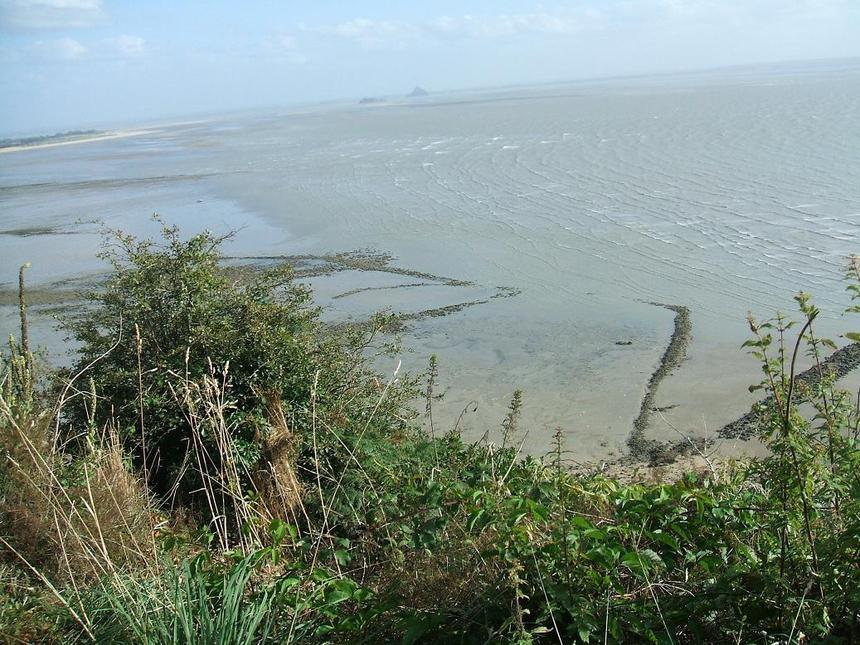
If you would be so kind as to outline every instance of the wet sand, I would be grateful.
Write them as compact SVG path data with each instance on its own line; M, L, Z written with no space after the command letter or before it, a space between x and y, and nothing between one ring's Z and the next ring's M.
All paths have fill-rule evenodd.
M679 432L679 439L662 440L649 436L655 415L666 421L663 413L676 407L672 405L657 407L656 402L660 385L683 365L692 338L693 324L690 309L683 305L649 302L651 306L665 309L674 313L672 334L647 384L627 441L627 452L613 459L578 463L576 469L582 472L600 470L629 480L670 479L689 469L698 470L713 466L711 458L724 460L733 452L711 450L718 439L749 440L754 438L756 413L755 409L722 427L713 437L686 436ZM384 252L354 251L324 255L305 254L294 256L230 256L225 259L225 267L236 280L246 280L274 265L287 265L292 267L297 280L312 283L314 279L342 278L355 275L359 284L372 284L374 275L420 278L424 281L371 286L361 286L345 289L336 281L328 298L332 301L352 298L369 292L444 287L450 303L426 309L393 312L393 323L385 330L390 333L404 332L408 323L449 316L474 306L485 305L496 299L517 297L521 291L511 287L483 288L488 295L480 299L457 301L457 291L478 286L471 280L435 275L401 266L392 266L393 258ZM82 304L82 291L97 287L107 274L93 274L75 279L62 280L28 289L27 299L37 326L55 317L73 314ZM860 343L854 343L836 351L820 363L798 374L798 381L813 388L825 374L841 378L854 372L860 364ZM0 306L8 308L17 307L17 289L0 289ZM336 319L327 324L362 326L367 319ZM633 340L619 340L614 344L624 347L633 346ZM734 451L736 455L758 452L753 445L752 450Z

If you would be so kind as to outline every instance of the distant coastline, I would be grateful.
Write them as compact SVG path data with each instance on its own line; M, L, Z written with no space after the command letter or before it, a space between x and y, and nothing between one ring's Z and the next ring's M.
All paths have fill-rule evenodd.
M72 131L50 135L0 140L0 154L13 152L46 148L76 144L124 138L150 133L152 130L142 130L100 131L95 130L79 131Z

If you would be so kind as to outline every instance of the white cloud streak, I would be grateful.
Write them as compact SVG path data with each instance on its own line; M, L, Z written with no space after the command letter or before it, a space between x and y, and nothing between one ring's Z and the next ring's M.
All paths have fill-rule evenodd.
M263 41L261 45L264 53L272 60L284 62L294 65L304 65L311 60L309 56L302 51L298 39L293 34L287 33L280 33Z
M140 56L145 53L145 47L146 41L141 37L124 34L113 38L108 39L107 44L119 55L127 58Z
M103 17L101 0L0 0L0 27L9 30L55 30L87 27L93 25Z
M788 20L793 22L827 20L844 13L849 4L859 0L608 0L601 2L595 0L573 9L490 15L445 15L422 21L411 21L395 19L374 19L359 17L334 24L315 26L299 25L302 31L355 43L365 48L401 48L418 40L495 39L513 38L530 34L561 37L632 24L644 29L648 25L680 26L713 22L742 27L747 27Z
M33 44L31 49L34 56L38 59L49 62L71 62L80 60L86 57L89 51L87 47L76 40L71 38L61 38L52 40L41 40L37 41Z
M366 46L380 46L426 38L452 39L457 38L504 38L526 33L553 34L561 35L575 33L599 23L602 17L602 13L594 8L579 11L556 14L547 13L507 14L488 16L467 15L457 16L443 16L423 22L411 22L399 20L375 20L361 17L335 24L316 27L303 27L307 31L353 41Z
M300 25L300 30L315 35L328 37L354 43L366 49L381 49L385 48L402 49L412 43L422 40L500 39L529 34L564 36L599 27L603 19L603 13L596 9L583 9L556 14L544 12L515 14L443 16L425 21L413 22L401 20L377 20L361 17L329 25L314 26Z
M395 47L402 47L407 42L415 39L420 33L420 28L410 22L398 20L374 20L361 17L334 24L315 27L300 26L302 30L318 35L327 36L354 42L367 49Z

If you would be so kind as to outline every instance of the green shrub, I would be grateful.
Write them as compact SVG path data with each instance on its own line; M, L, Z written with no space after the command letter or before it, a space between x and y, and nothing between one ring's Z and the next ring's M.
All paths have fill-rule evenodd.
M261 461L272 422L272 408L278 410L278 422L301 440L320 419L349 432L365 421L388 426L401 415L403 397L395 387L381 406L377 399L381 390L362 356L369 338L353 330L331 333L323 327L307 289L293 282L290 267L278 266L267 270L242 272L241 280L221 262L220 245L227 239L204 232L184 240L176 227L163 226L163 244L114 232L114 240L102 255L114 268L104 287L88 294L91 305L69 324L81 350L71 372L78 381L93 383L94 395L79 390L64 407L69 436L79 436L82 428L117 424L125 448L139 469L144 469L153 488L162 494L175 489L181 496L200 487L201 472L193 453L192 408L201 401L189 397L205 377L220 381L230 398L218 402L220 421L229 431L234 454L225 455L212 430L199 432L208 472L220 471L225 459L235 459L239 473L250 473Z

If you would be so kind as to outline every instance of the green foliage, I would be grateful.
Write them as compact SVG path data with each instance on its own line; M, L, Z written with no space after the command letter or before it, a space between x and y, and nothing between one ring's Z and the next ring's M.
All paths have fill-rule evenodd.
M53 606L45 597L45 591L42 586L32 581L21 570L5 564L0 566L0 634L6 642L53 642L61 637L61 626L66 618L64 611Z
M308 292L290 285L288 273L273 270L247 286L234 283L219 267L218 245L224 240L203 232L184 241L175 227L163 227L164 247L116 232L114 245L108 246L102 256L113 264L113 274L103 289L89 294L93 304L71 327L82 348L73 373L83 372L96 383L99 400L94 411L87 397L77 397L67 409L70 424L79 428L93 422L98 428L111 421L118 424L128 450L141 464L144 450L148 447L156 481L165 481L176 475L187 449L189 434L173 385L186 376L195 379L209 373L212 358L219 370L229 366L235 397L235 435L249 464L259 456L254 440L264 418L257 391L278 390L300 405L308 400L313 374L312 354L315 311L308 306ZM276 299L276 291L286 288L283 299Z
M10 410L14 410L16 414L26 414L32 409L35 402L35 383L36 379L34 355L30 348L24 275L30 264L26 263L19 268L19 291L18 295L21 339L18 343L12 335L8 340L9 353L0 360L0 391Z
M564 641L669 642L714 642L758 637L786 642L808 640L836 642L858 636L860 573L860 453L857 446L858 411L855 397L839 389L823 358L836 344L813 333L818 312L807 293L796 298L802 318L798 325L782 316L760 325L751 319L752 339L745 344L761 362L764 375L758 427L771 455L750 465L661 485L623 485L609 479L573 477L561 469L561 442L548 463L530 458L518 461L515 448L465 445L454 434L436 440L417 434L396 447L367 445L360 476L350 479L329 517L345 535L361 536L361 554L367 561L387 563L371 585L390 606L370 627L369 640L400 638L405 642L520 642L561 637ZM502 428L507 445L516 429L523 399L516 392ZM816 379L799 380L796 375L799 354L819 367Z
M282 542L288 532L295 538L296 529L277 520L271 529L276 538L273 545L248 554L226 553L216 560L208 550L175 563L165 559L154 576L118 575L108 577L81 596L70 594L69 605L79 603L87 617L86 629L68 620L68 631L79 637L87 637L97 642L163 644L225 643L238 644L324 641L332 634L358 633L378 612L372 592L352 580L325 567L309 565L313 542L295 541L288 547ZM362 610L355 608L361 604L371 606Z
M245 272L246 280L239 280L221 263L220 246L226 239L204 232L183 240L177 227L163 226L163 244L113 232L114 243L107 245L102 257L111 263L114 271L104 287L89 294L92 305L69 324L81 348L71 375L85 375L95 386L97 398L80 391L64 408L70 436L80 435L80 428L117 424L126 449L141 469L144 465L155 491L179 490L180 494L199 488L200 473L186 467L192 444L195 406L187 386L208 377L229 382L230 397L218 410L229 433L240 472L250 471L260 462L265 439L270 430L270 407L274 402L284 414L288 429L301 435L312 426L312 412L322 418L339 419L351 427L370 416L378 393L362 358L368 339L357 332L325 333L307 289L291 281L291 268L279 266L261 272ZM199 434L213 471L218 471L226 457L214 438L217 433L203 429ZM390 419L385 413L401 404L395 395L379 417Z
M502 448L507 447L513 439L518 429L523 402L522 397L522 390L517 389L513 394L509 407L508 412L502 424L503 433Z
M255 643L264 640L271 630L273 597L271 593L250 589L253 564L245 559L223 573L204 567L201 561L186 561L175 567L166 568L163 577L154 580L133 578L116 579L94 588L84 601L90 621L89 631L96 642L131 643Z
M762 531L771 544L771 558L778 567L771 592L778 597L781 616L789 613L791 604L797 607L795 617L819 638L831 633L837 625L842 631L849 623L856 632L860 597L860 568L850 563L860 558L860 451L858 447L858 399L837 386L835 374L825 365L824 352L837 347L832 340L816 336L814 323L819 314L808 293L799 293L795 299L801 314L800 329L792 345L787 332L795 325L782 316L760 324L750 317L750 327L754 337L746 344L760 361L764 377L759 387L768 395L759 406L760 433L771 454L755 466L756 478L768 483L769 495L762 514ZM797 377L796 362L802 351L816 369L816 379L802 380ZM855 258L851 259L850 279L859 280ZM848 288L856 295L859 282L853 282ZM814 413L804 415L801 406L808 406Z

